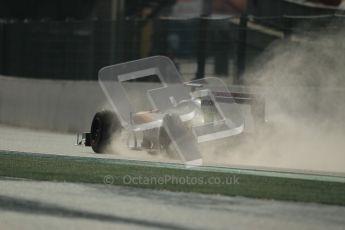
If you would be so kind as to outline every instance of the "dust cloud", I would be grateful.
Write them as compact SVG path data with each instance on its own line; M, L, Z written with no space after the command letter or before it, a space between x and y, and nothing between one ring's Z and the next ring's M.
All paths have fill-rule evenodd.
M220 140L213 143L204 143L200 145L205 163L217 163L242 166L279 168L336 172L345 173L345 51L345 31L325 30L321 32L298 35L291 38L273 43L254 63L247 71L245 78L249 86L257 89L266 96L266 117L267 123L263 126L256 127L255 133ZM138 157L149 160L169 160L165 155L153 156L144 152L140 153L129 150L125 144L127 137L122 137L120 141L114 141L111 148L117 153L136 158Z
M258 58L246 76L248 85L255 86L265 93L267 102L266 114L267 124L263 127L257 127L256 133L240 140L226 141L204 151L204 158L208 161L241 165L259 166L320 171L345 172L345 51L345 31L337 31L326 29L322 32L305 34L272 44L263 55Z

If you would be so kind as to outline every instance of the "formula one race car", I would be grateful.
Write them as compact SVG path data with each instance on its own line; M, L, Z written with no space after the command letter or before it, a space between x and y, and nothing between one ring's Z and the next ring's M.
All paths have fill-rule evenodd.
M113 110L106 110L96 113L93 119L90 133L78 134L78 145L91 146L95 153L102 153L106 152L111 142L119 136L122 131L129 133L127 141L128 148L140 150L146 150L150 153L164 152L171 156L178 156L187 164L200 165L202 161L198 147L198 143L211 141L241 134L244 130L248 120L258 123L264 120L265 104L263 98L252 94L231 92L220 78L209 77L188 82L183 82L174 64L169 58L161 56L155 56L134 61L110 66L103 68L99 71L99 82ZM240 104L249 105L250 109L245 112L241 109Z

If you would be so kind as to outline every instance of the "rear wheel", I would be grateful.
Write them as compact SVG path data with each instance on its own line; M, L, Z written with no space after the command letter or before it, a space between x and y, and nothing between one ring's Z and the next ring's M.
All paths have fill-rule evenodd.
M106 110L96 113L93 119L91 127L91 146L94 152L97 153L103 153L106 151L110 144L114 135L119 135L122 129L121 123L120 122L118 118L114 112Z
M166 154L169 158L178 159L179 157L177 150L172 142L172 141L165 128L163 127L168 126L168 123L172 123L176 132L177 129L181 134L182 135L178 138L184 138L186 132L190 132L190 130L186 128L184 123L181 120L177 114L168 114L164 117L163 121L163 125L160 129L159 138L159 143L160 151Z
M159 139L159 149L161 153L165 154L170 158L177 158L178 155L177 152L174 147L171 140L164 127L162 127L160 128Z

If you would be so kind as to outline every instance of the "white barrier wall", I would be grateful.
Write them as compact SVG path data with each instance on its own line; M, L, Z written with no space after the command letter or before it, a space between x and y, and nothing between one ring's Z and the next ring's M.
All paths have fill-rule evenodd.
M47 80L0 76L0 123L18 126L31 128L65 132L84 132L89 131L94 114L99 111L111 108L98 82L96 81L78 81L56 80ZM140 89L161 87L161 84L141 82L143 83L134 83L130 89L126 89L133 98L142 98ZM135 107L143 103L141 101L135 102L131 101Z
M0 123L32 128L43 129L66 132L87 131L90 127L91 121L94 114L98 111L107 106L106 99L97 81L90 82L86 81L43 80L0 76Z

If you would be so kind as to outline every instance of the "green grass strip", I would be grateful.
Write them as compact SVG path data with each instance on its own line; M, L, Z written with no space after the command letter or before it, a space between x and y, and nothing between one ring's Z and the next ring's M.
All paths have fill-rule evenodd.
M41 154L0 151L0 176L7 177L22 178L35 180L77 182L87 183L121 185L153 189L186 192L193 192L209 194L218 194L230 196L235 196L305 202L311 202L338 205L345 205L345 178L341 176L327 176L308 174L275 172L213 167L199 167L186 169L183 165L153 162L145 162L125 160L91 158Z

